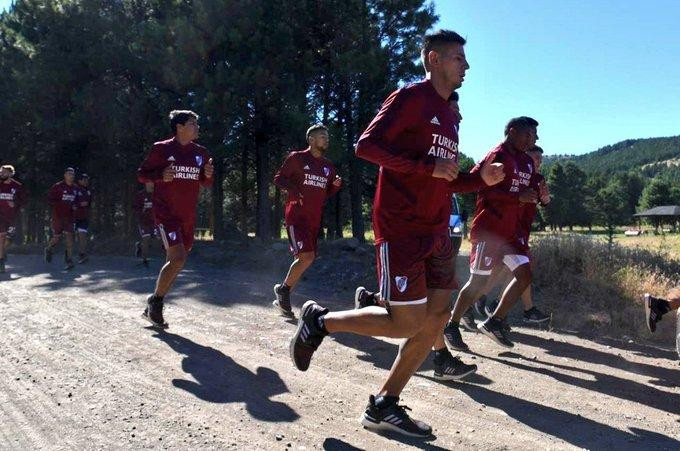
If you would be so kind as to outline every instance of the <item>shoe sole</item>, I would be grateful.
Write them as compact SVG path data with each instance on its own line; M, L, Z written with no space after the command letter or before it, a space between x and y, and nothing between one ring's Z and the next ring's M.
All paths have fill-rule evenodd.
M366 291L365 287L358 287L355 291L354 304L354 308L356 309L360 309L360 303L359 301L361 292Z
M298 366L295 357L295 347L298 339L302 331L304 324L304 318L307 311L313 305L317 303L312 300L306 301L301 310L296 331L291 340L289 346L289 351L291 359L295 367L300 371L306 371L309 366L303 369Z
M365 414L360 417L359 421L364 428L374 431L389 431L412 437L421 438L427 438L433 436L431 431L425 434L420 434L406 431L390 423L383 421L375 422L367 418Z
M483 323L478 326L478 330L483 334L491 339L499 345L506 348L510 349L514 347L514 344L509 345L502 342L490 331L485 327Z
M547 317L547 318L540 320L529 319L523 318L523 322L529 324L539 324L544 323L550 321L550 317Z
M435 380L448 381L456 381L466 377L472 374L476 373L477 369L476 365L473 369L471 369L464 373L459 375L439 374L435 372L433 376Z
M476 325L473 327L461 320L460 325L465 331L470 332L476 332L478 331Z
M648 328L651 333L653 333L656 331L652 329L651 320L651 297L649 293L645 293L644 296L645 317L645 321Z
M294 312L291 310L287 310L283 308L279 305L278 300L273 300L272 304L281 315L282 316L289 318L295 318Z
M150 323L156 328L165 330L166 329L170 326L169 325L167 322L163 324L160 324L153 321L146 315L144 313L141 315L143 319L144 319Z

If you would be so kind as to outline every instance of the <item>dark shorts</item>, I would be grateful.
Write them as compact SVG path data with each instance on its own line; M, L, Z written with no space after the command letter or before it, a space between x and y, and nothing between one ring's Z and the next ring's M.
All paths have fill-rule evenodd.
M455 256L450 237L446 233L438 236L418 238L409 238L385 242L376 245L376 253L378 281L382 299L386 301L391 305L414 305L427 303L427 289L448 289L452 290L458 287L455 277Z
M307 226L298 224L291 224L286 227L289 240L289 247L294 256L300 253L313 252L316 254L317 248L318 229L313 229Z
M528 246L523 245L519 240L511 241L505 241L498 239L490 239L486 240L471 241L472 246L470 254L470 271L472 274L485 275L491 275L493 269L500 264L505 264L512 271L524 264L529 263L528 250Z
M167 250L171 247L182 244L187 252L191 250L194 240L194 223L181 222L176 220L165 220L161 221L157 221L156 226L161 239L166 250Z
M0 218L0 234L6 234L6 237L13 238L13 237L15 233L14 221L12 219L6 218Z
M75 223L74 219L72 215L53 215L51 222L51 227L53 235L56 236L60 235L63 233L73 233Z
M76 219L75 222L75 227L77 231L77 232L81 232L86 233L89 231L89 219Z

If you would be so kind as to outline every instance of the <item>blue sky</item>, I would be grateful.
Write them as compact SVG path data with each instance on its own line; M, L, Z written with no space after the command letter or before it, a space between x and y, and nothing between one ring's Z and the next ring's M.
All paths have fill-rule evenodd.
M581 154L629 138L680 135L680 1L672 0L635 1L631 0L544 0L484 1L434 0L440 19L438 27L455 30L467 38L466 51L471 67L459 92L463 120L460 137L460 149L477 160L492 146L501 140L505 122L513 116L528 115L539 120L539 143L548 154L567 153Z
M504 125L510 117L528 115L539 120L539 143L548 154L589 152L624 139L680 135L680 0L515 0L511 2L499 0L434 0L440 19L438 27L454 29L468 39L466 50L471 67L459 92L464 120L461 126L461 150L476 160L501 139ZM0 0L0 8L6 8L12 0Z

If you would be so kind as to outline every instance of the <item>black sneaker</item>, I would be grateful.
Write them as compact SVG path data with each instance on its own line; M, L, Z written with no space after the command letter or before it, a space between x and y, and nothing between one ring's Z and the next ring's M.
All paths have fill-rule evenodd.
M503 325L503 321L493 317L491 317L478 325L478 328L482 333L490 338L500 345L511 349L514 345L512 341L508 338L507 333Z
M458 351L466 352L469 351L468 345L463 341L458 325L450 321L449 321L446 326L444 330L444 335L445 341L449 348Z
M71 259L67 259L65 263L66 263L65 270L67 271L72 270L75 266L72 260Z
M88 262L89 259L87 255L85 254L81 254L79 255L78 264L83 264L87 262Z
M290 318L294 317L290 302L290 289L282 284L276 284L274 287L274 291L276 298L272 303L282 315Z
M492 317L499 304L499 300L497 299L486 305L484 307L484 311L487 317L487 318Z
M327 333L321 329L318 323L319 316L324 315L328 313L328 309L320 307L314 300L308 300L302 307L297 329L291 340L289 348L291 358L296 368L302 371L306 371L310 364L313 353L315 352Z
M479 316L483 318L487 316L485 311L486 297L487 296L482 296L473 304L474 308L474 309Z
M656 323L660 321L663 315L669 311L668 304L664 299L653 297L648 293L644 293L644 299L645 315L646 323L651 333L656 331Z
M436 358L434 360L434 378L440 380L448 381L455 380L459 380L477 371L477 365L467 365L458 357L454 357L447 351L441 361Z
M507 333L511 332L511 327L507 321L506 317L501 320L501 323L503 330Z
M142 252L141 243L142 242L138 241L136 242L135 243L135 254L134 254L136 258L141 258Z
M425 423L420 421L411 419L406 411L411 409L406 406L395 403L387 407L380 409L375 406L375 398L372 394L369 398L369 404L360 419L361 424L367 429L378 431L392 431L413 437L429 437L432 433L432 428Z
M470 332L477 332L476 321L475 323L474 315L472 309L468 309L463 315L460 323L461 327Z
M376 306L377 304L375 300L375 293L373 293L360 286L356 289L354 301L355 301L355 309L359 309L364 308L370 306Z
M163 310L164 304L162 299L155 298L152 294L147 299L147 306L144 311L142 315L143 318L150 322L153 326L164 329L168 328L168 323L164 321L163 314Z
M5 265L5 261L4 259L0 259L0 273L5 273L6 271Z
M45 262L50 263L52 260L53 253L52 252L52 248L50 247L45 247L44 252L44 258Z
M530 309L524 312L523 319L524 323L542 323L550 320L550 315L545 314L535 307L531 307Z
M142 264L147 268L149 267L149 263L148 259L143 259Z

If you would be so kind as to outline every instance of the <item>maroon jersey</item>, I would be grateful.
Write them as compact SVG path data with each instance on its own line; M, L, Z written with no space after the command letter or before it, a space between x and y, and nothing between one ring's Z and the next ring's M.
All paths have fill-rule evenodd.
M482 189L478 194L476 204L476 209L471 228L471 240L480 241L491 238L498 238L509 241L519 237L518 232L520 206L519 197L520 192L528 188L534 171L532 159L524 152L512 153L505 143L501 143L491 150L482 161L474 167L478 167L487 161L503 163L505 177L503 181L496 185Z
M61 181L54 184L49 191L48 198L52 211L53 216L66 217L72 217L75 208L75 204L78 188L75 184L68 185L65 181Z
M148 193L144 188L136 193L135 197L133 201L133 208L137 215L138 219L141 224L153 224L153 193Z
M79 186L78 184L75 205L75 220L82 220L87 219L91 203L92 195L91 190L87 187Z
M24 202L25 196L22 184L11 178L4 182L0 182L0 216L9 222L13 221Z
M157 221L176 220L185 223L194 223L199 190L200 185L207 187L212 186L212 178L206 178L204 171L204 165L209 161L209 155L204 147L192 142L182 146L174 137L154 144L149 154L138 170L138 178L141 183L151 182L155 184L153 196L153 213ZM170 182L163 182L162 173L167 166L172 166L175 171L174 179Z
M309 148L303 151L291 152L274 178L274 182L278 187L287 191L287 197L285 213L286 225L303 224L315 229L320 226L324 204L327 198L337 193L340 188L332 184L337 174L331 161L323 157L316 158ZM299 202L302 195L302 204Z
M531 227L535 218L538 204L534 203L520 203L519 208L519 214L518 237L523 238L527 243L531 231ZM532 176L530 180L529 188L533 189L538 195L540 191L540 184L544 181L544 177L539 173L535 172Z
M479 173L479 167L469 174L460 173L453 182L431 177L437 157L458 161L458 145L457 121L446 100L441 97L427 79L393 92L385 101L377 115L359 139L356 149L356 155L380 166L377 187L373 204L373 227L377 244L386 241L409 237L425 237L446 233L451 209L451 195L455 192L472 192L486 186Z

